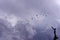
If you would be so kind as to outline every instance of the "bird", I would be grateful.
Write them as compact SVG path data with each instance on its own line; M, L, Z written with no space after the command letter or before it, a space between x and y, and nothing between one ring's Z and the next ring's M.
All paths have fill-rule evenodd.
M53 40L57 40L58 38L56 34L56 28L55 28L51 26L54 31L54 36Z

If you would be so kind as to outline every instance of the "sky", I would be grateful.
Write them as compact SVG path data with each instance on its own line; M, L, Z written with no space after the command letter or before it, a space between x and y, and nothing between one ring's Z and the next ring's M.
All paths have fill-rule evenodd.
M0 40L53 40L53 35L54 37L53 32L53 31L51 27L51 26L55 27L57 30L56 29L57 32L58 40L60 40L60 32L59 34L60 30L59 32L60 28L60 0L0 0L0 30L1 28L0 33Z

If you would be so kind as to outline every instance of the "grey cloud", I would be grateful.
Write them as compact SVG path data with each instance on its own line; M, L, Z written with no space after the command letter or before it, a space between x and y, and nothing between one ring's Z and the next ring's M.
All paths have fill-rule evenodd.
M60 14L60 10L59 7L54 3L54 0L0 0L0 12L2 10L3 13L4 15L6 13L10 15L10 14L13 14L15 15L22 18L23 20L22 22L20 21L21 22L20 25L17 24L16 26L18 26L18 29L20 27L21 31L19 32L17 32L22 34L19 34L21 36L21 40L24 39L24 40L30 40L27 38L28 37L28 35L30 35L30 36L33 35L32 37L31 40L44 40L45 39L45 40L49 40L48 37L45 38L46 35L48 35L49 36L50 40L52 40L52 36L51 35L52 33L51 34L47 34L51 32L47 31L48 29L50 29L50 31L52 32L51 30L50 27L51 25L56 26L56 28L59 30L60 27L59 26L60 24L58 23L58 21L55 20L60 18L60 15L59 15ZM36 15L38 15L39 16L40 15L41 18L43 18L44 17L44 19L41 20L41 22L36 20L39 19ZM36 31L37 34L34 35L34 31ZM23 26L22 23L24 23ZM34 25L32 25L33 23ZM25 23L28 23L28 24ZM41 15L43 15L41 16ZM32 19L34 19L32 20ZM30 24L28 25L28 24ZM30 29L32 29L30 30ZM58 32L59 33L59 31ZM42 32L40 33L40 32ZM27 34L29 34L27 35ZM58 35L60 35L58 34ZM25 36L27 36L25 37ZM40 38L38 39L38 38ZM0 13L1 14L1 13ZM29 27L28 26L29 26ZM28 32L28 33L27 33ZM46 32L46 33L45 33ZM27 39L26 39L27 38ZM43 39L44 38L44 39ZM2 40L3 40L3 39Z

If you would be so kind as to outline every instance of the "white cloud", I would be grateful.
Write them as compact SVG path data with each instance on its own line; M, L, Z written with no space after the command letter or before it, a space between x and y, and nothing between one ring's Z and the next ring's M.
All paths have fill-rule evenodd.
M54 0L55 4L58 4L56 5L60 6L60 0Z
M13 26L15 26L19 18L18 19L13 15L11 15L7 17L7 21Z
M20 18L15 16L14 14L10 14L4 13L5 14L1 13L0 14L0 19L1 19L7 22L6 25L8 22L10 26L11 25L13 28L15 26Z

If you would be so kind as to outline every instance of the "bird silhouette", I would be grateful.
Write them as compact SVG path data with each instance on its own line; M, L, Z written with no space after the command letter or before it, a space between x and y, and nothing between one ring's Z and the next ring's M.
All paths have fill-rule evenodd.
M52 27L52 28L54 31L54 36L53 40L57 40L58 38L56 34L56 28Z

